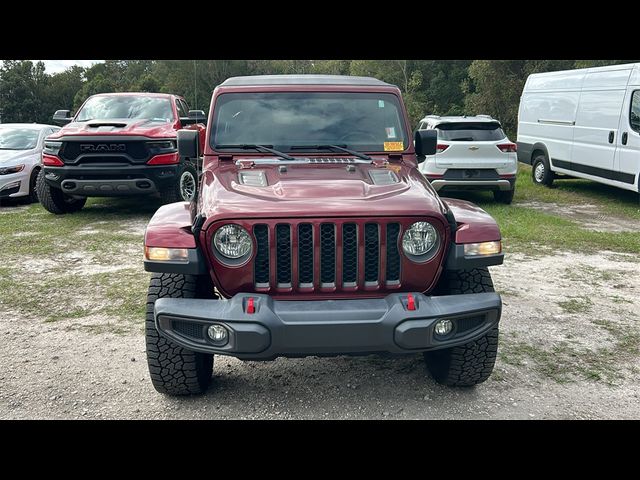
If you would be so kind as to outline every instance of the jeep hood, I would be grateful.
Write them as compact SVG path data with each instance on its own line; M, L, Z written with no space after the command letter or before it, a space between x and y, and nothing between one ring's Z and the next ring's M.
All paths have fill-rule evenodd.
M362 163L348 164L334 163L290 164L281 166L276 164L239 167L230 161L228 165L222 165L215 171L205 170L204 187L201 193L202 211L210 219L237 218L362 216L439 215L444 214L444 206L425 178L415 169L400 163Z
M53 135L47 137L53 139L65 136L78 135L86 136L105 135L127 135L144 136L154 138L175 137L176 133L173 123L146 119L96 119L85 122L73 122L67 125Z

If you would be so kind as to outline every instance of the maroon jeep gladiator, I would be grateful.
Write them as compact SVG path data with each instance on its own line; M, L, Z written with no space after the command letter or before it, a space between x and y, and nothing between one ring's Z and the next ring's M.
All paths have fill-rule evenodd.
M373 78L313 75L232 77L213 90L198 199L160 207L145 231L145 270L152 272L147 302L146 347L151 380L157 391L177 395L205 392L211 380L214 355L228 355L247 360L270 360L280 356L291 357L384 353L423 354L429 370L438 383L466 387L485 381L492 373L497 353L501 298L494 290L488 266L503 263L500 229L486 212L466 201L440 198L416 167L425 156L436 153L436 131L418 130L412 140L408 116L398 88ZM179 155L190 158L198 152L197 132L178 131Z
M176 140L178 129L187 128L197 131L203 148L205 134L204 111L190 110L182 97L170 94L129 92L94 95L88 98L72 118L70 110L57 110L53 117L54 122L66 125L45 140L42 158L43 167L36 182L36 189L40 203L50 212L57 214L74 213L85 205L87 197L159 194L164 204L196 198L198 158L183 157L178 154Z

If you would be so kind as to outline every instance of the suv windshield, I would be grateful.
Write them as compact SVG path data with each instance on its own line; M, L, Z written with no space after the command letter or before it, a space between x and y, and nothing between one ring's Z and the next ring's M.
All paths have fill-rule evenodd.
M0 127L0 150L27 150L35 148L38 140L39 130L20 128L12 128Z
M400 107L396 96L392 94L373 93L309 92L293 92L289 93L228 93L219 96L215 107L215 114L211 127L211 146L224 145L258 144L271 146L280 151L304 151L307 144L309 151L317 150L313 146L324 145L340 145L354 150L376 152L407 149L407 142Z
M164 122L171 122L174 118L170 100L165 98L146 96L123 95L121 96L96 96L88 99L77 115L76 121L81 122L96 119L146 119Z
M479 122L475 123L469 122L452 123L437 124L436 128L438 131L438 138L443 140L452 141L494 141L504 139L506 136L499 123L495 122Z

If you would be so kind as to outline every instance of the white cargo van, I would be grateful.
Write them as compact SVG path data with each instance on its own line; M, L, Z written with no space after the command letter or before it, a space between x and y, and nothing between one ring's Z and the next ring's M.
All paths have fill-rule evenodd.
M640 161L640 63L534 74L528 77L521 98L518 117L517 152L519 161L532 165L533 182L550 186L556 173L583 178L634 191L639 191Z

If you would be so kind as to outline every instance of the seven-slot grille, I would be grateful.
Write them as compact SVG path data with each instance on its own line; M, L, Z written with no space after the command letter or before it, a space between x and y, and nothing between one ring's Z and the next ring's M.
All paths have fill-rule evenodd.
M253 263L255 287L259 289L292 289L302 291L315 291L358 288L374 288L398 285L401 279L399 245L400 223L368 222L361 224L346 219L329 222L284 222L273 225L257 224L252 227L256 242L256 255Z

